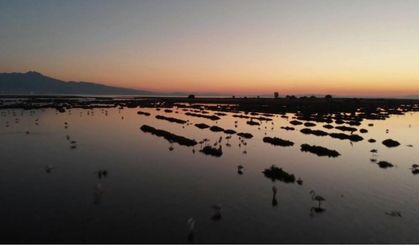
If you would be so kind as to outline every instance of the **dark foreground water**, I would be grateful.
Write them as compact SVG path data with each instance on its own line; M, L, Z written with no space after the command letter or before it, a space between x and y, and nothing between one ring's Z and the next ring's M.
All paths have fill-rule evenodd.
M58 113L52 109L29 111L18 110L0 110L0 206L1 242L60 242L143 243L147 242L186 243L189 230L187 219L195 219L195 243L419 243L419 175L414 175L409 168L419 161L419 113L409 113L403 116L393 116L385 121L364 121L359 128L366 128L369 132L361 135L366 139L357 143L325 137L300 134L301 126L296 126L296 131L285 131L279 126L289 126L290 119L274 117L274 123L262 123L261 127L246 125L246 119L233 118L229 114L218 121L218 126L252 133L255 137L242 143L235 134L227 141L224 134L199 129L192 125L183 125L156 119L157 114L186 119L193 123L216 124L211 120L186 116L179 110L178 114L148 109L140 109L152 113L149 117L136 114L139 109L79 109ZM143 123L200 141L207 137L212 145L222 136L223 155L219 158L202 154L199 143L195 148L171 144L164 139L139 130ZM303 185L269 180L261 171L275 165L303 180ZM320 145L340 152L341 156L334 158L322 157L299 150L302 143ZM293 141L295 145L291 147L280 147L264 143L265 131L268 136L274 136ZM327 200L320 205L323 211L319 213L318 205L309 194L312 189ZM402 144L395 148L387 148L380 142L388 138L396 139ZM395 167L384 169L370 161L371 158L390 162ZM221 220L213 221L213 204L221 204ZM243 175L238 174L237 165L244 165ZM392 210L400 212L402 217L388 215ZM279 191L273 199L273 185ZM312 129L326 130L320 124ZM377 139L377 143L368 143L369 138ZM99 175L98 170L106 170L107 174ZM370 153L370 149L377 149L377 154Z

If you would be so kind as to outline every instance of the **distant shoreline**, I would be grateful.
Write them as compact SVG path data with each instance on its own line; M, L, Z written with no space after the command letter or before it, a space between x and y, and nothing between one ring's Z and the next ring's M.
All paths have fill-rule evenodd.
M139 99L143 98L148 99L168 99L172 100L174 99L184 101L184 99L191 100L186 96L157 94L149 95L130 95L108 94L110 95L102 94L38 94L34 95L20 94L0 94L0 99L5 98L112 98ZM257 99L264 100L268 99L277 100L296 100L303 99L320 100L325 98L322 96L315 97L307 96L298 96L294 99L289 99L284 96L280 96L277 98L270 96L239 96L219 95L215 96L207 95L195 95L194 99L200 101L205 100L224 99L229 101L234 100L253 100ZM419 101L419 98L409 97L357 97L341 96L343 97L336 96L333 100L346 100L350 99L367 100L391 100L414 101Z

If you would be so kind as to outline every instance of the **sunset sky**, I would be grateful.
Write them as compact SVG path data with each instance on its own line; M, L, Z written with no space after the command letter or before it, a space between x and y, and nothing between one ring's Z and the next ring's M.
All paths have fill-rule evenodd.
M278 91L282 94L300 94L304 93L370 96L386 96L419 94L419 0L190 0L112 0L0 0L0 72L23 72L34 70L58 79L97 82L111 85L158 91L210 92L244 94L260 94Z

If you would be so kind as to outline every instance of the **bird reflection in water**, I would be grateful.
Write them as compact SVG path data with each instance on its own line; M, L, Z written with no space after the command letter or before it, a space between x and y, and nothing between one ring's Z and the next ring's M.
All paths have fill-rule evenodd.
M97 183L99 184L96 184L94 194L94 203L95 205L99 205L101 202L103 196L104 190L103 185L101 183Z
M272 206L274 207L278 205L278 202L276 197L277 191L277 187L275 186L273 186L272 189L273 194L272 199Z
M189 231L188 233L188 237L187 235L188 242L194 242L195 234L195 219L193 218L189 218L187 221Z
M317 214L321 214L325 212L326 210L326 209L319 207L311 207L310 212L310 216L312 217L316 215Z

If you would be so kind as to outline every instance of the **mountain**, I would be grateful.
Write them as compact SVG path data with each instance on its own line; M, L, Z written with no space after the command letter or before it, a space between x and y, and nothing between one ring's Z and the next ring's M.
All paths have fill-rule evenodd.
M150 95L154 94L153 92L141 90L108 86L102 84L87 82L79 82L69 81L67 82L49 77L37 72L31 71L26 73L0 73L0 94L28 95L47 94L51 95L58 94L85 94L118 95Z

